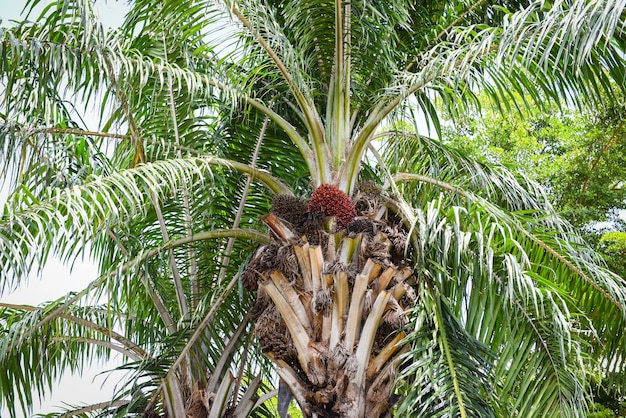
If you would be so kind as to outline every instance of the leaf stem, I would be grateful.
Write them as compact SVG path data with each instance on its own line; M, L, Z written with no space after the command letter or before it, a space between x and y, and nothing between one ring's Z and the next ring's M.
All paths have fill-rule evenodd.
M454 361L452 357L448 340L447 331L445 327L441 305L441 300L439 296L434 294L432 287L428 284L428 291L434 303L436 322L437 320L437 326L441 335L440 341L441 343L441 348L445 355L446 359L453 383L454 388L458 403L459 411L461 418L467 418L467 413L465 409L463 396L461 392L456 372Z

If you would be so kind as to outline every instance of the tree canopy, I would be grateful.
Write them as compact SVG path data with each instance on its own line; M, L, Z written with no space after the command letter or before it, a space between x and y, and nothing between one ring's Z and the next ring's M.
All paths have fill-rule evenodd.
M53 381L67 369L80 371L91 362L122 353L128 373L112 401L72 409L71 414L125 416L284 416L269 399L294 397L305 416L329 415L345 386L357 408L338 406L345 416L358 416L368 388L386 384L392 389L379 416L583 416L590 400L589 371L624 372L626 287L567 222L560 217L536 182L499 164L477 160L418 129L418 119L441 134L440 104L457 119L478 106L481 91L499 112L545 102L582 107L617 98L624 93L624 2L610 0L538 1L386 1L342 2L252 0L212 2L197 0L135 0L118 30L103 27L89 0L58 0L13 26L0 28L0 157L11 193L0 218L0 293L18 287L31 271L56 256L69 262L86 252L99 266L99 275L84 290L35 306L0 304L0 400L11 412L28 411L35 397L53 388ZM334 310L347 294L355 302L331 354L315 331L324 321L315 307L320 293ZM284 331L276 343L292 350L291 364L278 357L260 336L261 320ZM350 217L307 200L318 190L331 190ZM98 127L86 127L79 110L83 102L100 113ZM395 311L394 344L373 347L390 322ZM326 278L312 289L298 287L310 269ZM346 374L341 384L325 386L339 369ZM277 212L277 198L294 203L293 209ZM337 370L325 369L326 361L334 352ZM44 3L30 0L27 10ZM355 233L353 221L365 227Z

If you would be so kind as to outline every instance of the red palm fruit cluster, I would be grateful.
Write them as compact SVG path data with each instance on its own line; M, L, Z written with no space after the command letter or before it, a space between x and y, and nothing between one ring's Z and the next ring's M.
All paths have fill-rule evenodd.
M340 229L345 227L353 221L357 214L354 206L346 194L335 186L328 184L321 184L314 192L309 202L308 207L308 212L321 212L328 216L335 216L337 223L337 227Z

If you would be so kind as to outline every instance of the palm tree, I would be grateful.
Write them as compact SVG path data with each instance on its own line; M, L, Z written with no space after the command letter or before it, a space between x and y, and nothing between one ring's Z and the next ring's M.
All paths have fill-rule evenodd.
M501 166L479 164L421 132L418 121L424 119L433 132L439 131L438 105L457 115L476 105L479 88L505 113L509 98L528 97L538 104L590 105L624 87L624 4L610 0L463 2L380 2L136 0L117 31L102 27L89 0L58 0L33 17L0 32L0 82L3 87L1 150L12 193L0 219L0 290L17 288L28 274L54 255L70 262L87 253L100 267L100 276L82 291L36 306L0 304L0 400L13 414L31 407L34 397L52 389L55 377L120 352L127 360L115 399L71 409L66 413L124 416L285 416L292 396L304 416L373 417L392 416L583 416L593 373L624 372L624 283L604 266L567 224L558 218L535 184ZM99 127L87 127L81 119L81 102L100 111Z

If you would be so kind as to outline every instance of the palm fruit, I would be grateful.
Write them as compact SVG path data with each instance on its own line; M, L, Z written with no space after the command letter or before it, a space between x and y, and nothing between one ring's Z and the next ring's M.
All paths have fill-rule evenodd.
M338 229L344 228L353 221L357 214L354 206L347 195L335 186L328 184L321 184L314 192L309 201L308 208L308 212L321 212L328 216L335 216Z

